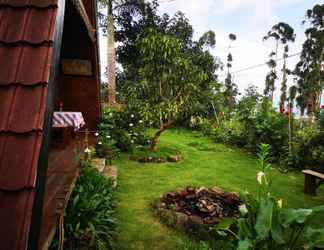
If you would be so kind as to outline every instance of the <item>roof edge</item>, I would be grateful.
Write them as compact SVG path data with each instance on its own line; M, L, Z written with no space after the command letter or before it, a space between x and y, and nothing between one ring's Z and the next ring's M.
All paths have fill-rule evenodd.
M54 101L55 83L57 82L59 67L59 62L62 42L66 0L58 0L58 9L56 19L54 45L51 68L50 73L47 98L45 115L43 129L43 135L44 133L43 141L41 146L40 155L38 161L37 173L36 188L36 194L32 212L32 216L29 236L28 241L28 250L38 250L39 246L39 240L42 222L42 215L47 171L49 151L50 139L50 135L52 124L52 117L54 109Z

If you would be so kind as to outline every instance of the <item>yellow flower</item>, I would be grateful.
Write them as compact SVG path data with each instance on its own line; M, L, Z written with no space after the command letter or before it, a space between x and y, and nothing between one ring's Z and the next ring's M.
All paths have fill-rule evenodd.
M283 199L279 199L277 202L278 208L282 208L283 206Z
M262 171L261 171L257 173L257 180L260 185L262 184L262 180L265 176L265 173Z

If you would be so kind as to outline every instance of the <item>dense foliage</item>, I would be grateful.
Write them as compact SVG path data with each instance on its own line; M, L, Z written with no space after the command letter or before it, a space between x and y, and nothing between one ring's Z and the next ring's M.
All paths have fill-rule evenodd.
M132 151L136 145L144 145L148 143L147 137L146 139L144 122L143 118L136 107L127 106L120 109L112 109L108 107L104 107L102 116L102 120L99 127L98 139L98 143L100 143L104 149L108 150L110 149L112 150L116 147L123 151Z
M112 185L111 181L97 172L97 170L88 166L84 166L79 179L73 192L69 203L66 212L64 219L65 236L64 249L96 249L100 250L113 248L114 237L116 233L116 221L114 218L114 203Z
M218 142L227 143L242 147L254 153L256 153L258 149L257 145L264 143L268 144L272 146L271 155L274 160L279 160L280 158L285 156L288 146L288 117L278 112L272 107L271 101L267 98L262 98L256 91L254 86L250 86L246 91L246 95L241 99L236 107L235 111L230 119L223 121L221 125L214 128L212 133L217 143Z

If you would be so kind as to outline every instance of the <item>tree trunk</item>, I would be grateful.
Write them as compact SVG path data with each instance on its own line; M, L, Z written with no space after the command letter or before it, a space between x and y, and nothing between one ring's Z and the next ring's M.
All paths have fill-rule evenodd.
M293 104L291 101L289 104L289 111L288 109L289 115L289 123L288 132L289 144L288 146L289 150L290 155L291 153L292 149L291 151L292 137L292 112Z
M115 49L114 30L113 14L112 7L112 0L108 1L107 12L107 53L107 62L108 84L108 104L113 107L116 103L116 68L116 53Z
M285 104L286 98L286 93L287 85L286 87L287 82L287 78L286 65L286 56L284 53L284 61L282 70L283 74L283 77L281 85L281 91L280 102L279 109L280 113L284 113ZM290 109L290 106L289 107Z
M150 145L149 150L153 152L157 150L157 145L159 142L160 137L162 133L166 130L167 130L168 126L164 125L162 125L159 130L157 130L153 137Z

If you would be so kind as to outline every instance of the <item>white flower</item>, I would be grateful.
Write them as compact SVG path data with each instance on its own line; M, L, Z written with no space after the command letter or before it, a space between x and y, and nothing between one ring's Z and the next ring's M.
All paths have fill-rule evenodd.
M131 118L134 118L134 114L131 114Z
M120 94L118 93L120 92L116 92L116 95Z
M141 120L139 120L139 123L143 123L143 121Z
M278 208L282 208L283 206L283 199L279 199L277 202Z
M244 216L245 215L248 213L248 210L245 204L241 205L240 204L239 209L240 213Z
M132 127L135 125L132 123L130 123L129 126Z
M99 133L97 132L94 134L97 138L99 135Z
M100 141L99 140L98 145L102 145L102 142Z
M259 184L262 184L262 179L265 178L265 173L263 171L259 171L261 172L258 172L257 176L257 180Z
M109 135L107 135L106 138L110 139L112 137Z
M88 154L89 153L91 152L91 149L87 147L84 151L84 152Z
M131 143L134 143L134 140L131 140Z

